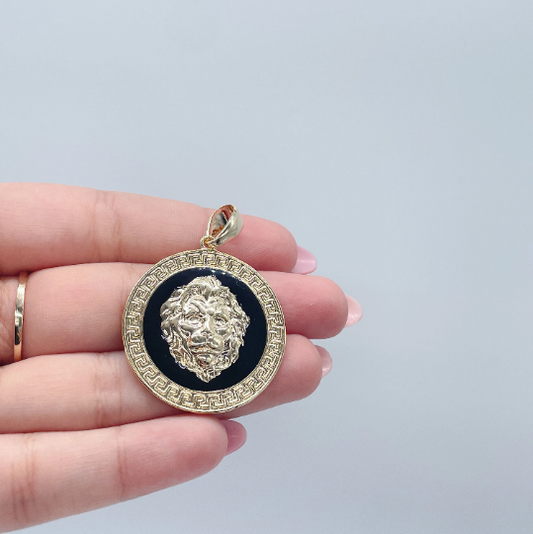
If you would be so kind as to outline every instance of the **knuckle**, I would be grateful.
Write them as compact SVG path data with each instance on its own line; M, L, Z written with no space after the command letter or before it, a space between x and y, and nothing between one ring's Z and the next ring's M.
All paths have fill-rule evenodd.
M92 213L92 226L94 229L92 246L95 261L115 261L120 257L124 247L122 221L117 208L118 197L116 193L111 191L100 191L95 191L94 205Z
M326 337L330 337L335 335L342 331L346 323L347 311L347 303L345 295L341 288L337 284L331 280L326 278L320 278L321 287L321 293L323 296L319 324L322 325L322 336Z
M10 483L11 516L14 524L19 528L26 526L32 522L32 514L36 508L36 458L34 444L35 437L31 434L16 437L22 442L19 448L20 454L10 462L10 467L9 471Z
M301 380L298 381L298 385L296 389L296 400L300 400L306 398L316 391L321 381L321 366L318 359L314 358L314 364L306 367L306 371L302 373ZM316 348L312 350L316 353Z
M303 336L295 335L288 339L287 347L290 352L290 358L287 358L287 369L285 389L290 396L290 401L295 400L300 400L309 396L317 389L321 379L322 369L320 356L316 348L311 341Z
M124 430L123 426L116 427L116 455L117 459L116 466L116 492L119 500L121 501L128 498L128 486L129 488L128 479L128 455L127 453L128 449L125 443Z
M94 419L93 423L96 428L104 428L112 426L118 422L121 418L123 404L120 361L111 353L98 353L95 358L94 368L92 380L93 381Z

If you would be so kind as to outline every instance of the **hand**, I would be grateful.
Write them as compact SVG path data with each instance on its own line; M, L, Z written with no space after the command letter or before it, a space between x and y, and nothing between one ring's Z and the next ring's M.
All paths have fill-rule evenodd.
M0 392L0 531L12 530L122 501L192 479L214 468L226 454L238 449L245 441L245 431L241 424L218 417L184 414L153 397L135 377L122 351L121 332L122 311L131 288L151 264L179 251L198 248L211 210L180 202L128 194L62 186L31 184L0 184L0 287ZM285 355L280 370L266 391L248 405L229 414L231 418L302 398L313 392L331 361L327 352L308 340L336 335L347 323L348 301L340 289L328 279L290 274L297 260L297 246L289 232L274 222L243 216L245 226L238 238L220 247L258 269L277 294L285 314L288 335ZM15 297L19 271L31 271L26 291L22 361L12 364Z

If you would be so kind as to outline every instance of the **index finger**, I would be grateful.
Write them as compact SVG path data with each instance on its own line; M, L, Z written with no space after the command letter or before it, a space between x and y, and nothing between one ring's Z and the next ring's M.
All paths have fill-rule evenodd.
M198 248L212 210L183 202L127 193L110 192L72 186L45 184L12 183L0 185L0 273L15 274L23 270L33 271L45 268L69 264L112 262L155 263L165 257L178 252ZM243 215L244 228L237 238L223 245L220 250L240 258L257 269L289 272L295 265L297 254L296 244L291 234L281 225L267 220Z

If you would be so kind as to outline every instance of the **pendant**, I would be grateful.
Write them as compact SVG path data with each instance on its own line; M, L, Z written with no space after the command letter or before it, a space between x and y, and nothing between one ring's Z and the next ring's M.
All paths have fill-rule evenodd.
M209 220L206 235L201 239L201 249L182 252L163 259L146 272L131 291L125 307L123 319L123 344L129 363L139 379L156 397L179 409L197 413L223 413L245 405L258 396L269 384L278 370L284 353L286 336L284 316L280 305L272 289L256 270L236 257L217 251L217 246L237 236L244 224L235 206L227 205L215 211Z

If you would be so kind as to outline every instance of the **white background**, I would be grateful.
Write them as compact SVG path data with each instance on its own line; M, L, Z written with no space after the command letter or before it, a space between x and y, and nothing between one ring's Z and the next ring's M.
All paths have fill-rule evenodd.
M334 368L310 399L242 419L250 434L246 446L202 479L130 502L30 529L32 533L156 532L238 534L259 533L530 534L533 528L533 353L532 314L533 222L533 2L520 0L372 1L62 1L0 1L0 180L67 183L181 199L211 207L233 202L241 211L281 221L319 260L318 274L331 277L362 303L365 314L361 323L324 344L334 357Z

